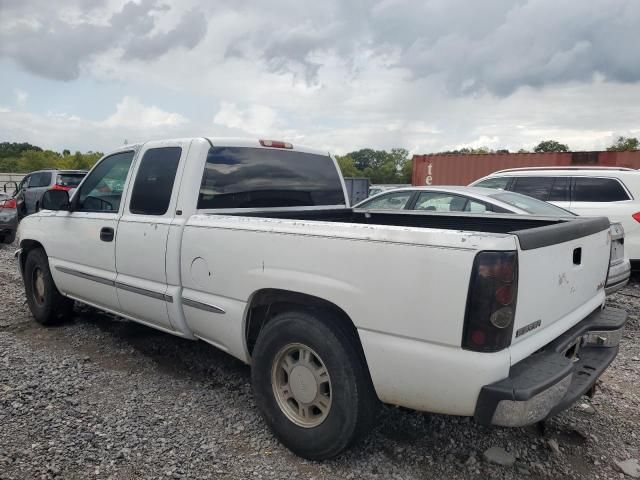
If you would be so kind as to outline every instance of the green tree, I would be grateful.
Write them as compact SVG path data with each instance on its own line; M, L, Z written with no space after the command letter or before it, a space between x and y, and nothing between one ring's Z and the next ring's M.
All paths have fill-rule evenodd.
M639 140L634 137L629 137L619 136L614 144L607 148L607 151L632 151L639 150L640 144Z
M74 169L87 170L91 168L102 155L100 152L89 152L85 153L77 152L72 155L67 149L61 154L57 152L49 150L43 150L39 147L24 143L11 143L5 142L0 144L0 171L5 172L26 173L47 168L54 169Z
M31 150L38 151L43 151L40 147L35 146L25 142L20 143L0 142L0 158L16 158L20 156L23 152Z
M344 177L357 177L362 176L362 172L356 168L355 163L353 159L349 154L344 156L337 156L336 158L341 171Z
M541 142L534 148L534 152L538 153L549 152L568 152L569 150L568 145L560 143L554 140L546 140Z
M412 161L408 150L401 148L394 148L389 151L384 150L362 149L337 158L342 174L347 177L358 176L366 177L370 179L371 183L387 183L391 184L400 183L409 183L411 178L412 168Z
M494 151L485 146L481 147L475 148L468 147L464 147L460 149L449 150L437 152L443 154L484 154L495 153Z

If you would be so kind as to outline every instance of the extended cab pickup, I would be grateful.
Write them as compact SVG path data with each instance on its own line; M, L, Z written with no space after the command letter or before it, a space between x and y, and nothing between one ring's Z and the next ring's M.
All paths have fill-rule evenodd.
M288 448L307 458L324 459L343 451L372 424L379 401L424 411L473 417L485 425L520 426L538 422L568 407L589 390L616 355L627 313L603 306L610 251L609 221L605 218L557 218L478 214L357 211L349 208L337 162L327 153L273 141L242 141L196 138L127 145L101 159L70 198L61 189L46 192L42 211L24 219L19 228L18 257L30 308L36 320L46 326L69 314L73 299L187 339L201 339L251 365L254 398L267 424Z

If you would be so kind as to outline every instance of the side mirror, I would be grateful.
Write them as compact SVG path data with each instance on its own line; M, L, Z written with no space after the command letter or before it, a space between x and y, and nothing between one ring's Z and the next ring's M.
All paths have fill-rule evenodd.
M10 181L5 183L3 187L4 193L11 193L12 197L16 193L17 193L18 186L16 182Z
M64 210L69 210L70 205L68 192L64 190L49 190L44 193L40 203L41 209L46 210L51 210L55 211Z

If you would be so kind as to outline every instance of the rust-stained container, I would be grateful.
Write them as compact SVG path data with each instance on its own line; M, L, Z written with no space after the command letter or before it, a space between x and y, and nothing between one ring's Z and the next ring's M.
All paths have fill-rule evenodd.
M567 166L616 166L640 169L640 151L611 152L607 151L595 151L591 152L561 152L539 153L506 153L484 154L439 154L413 155L412 185L416 186L431 185L466 185L480 178L502 169L525 167Z

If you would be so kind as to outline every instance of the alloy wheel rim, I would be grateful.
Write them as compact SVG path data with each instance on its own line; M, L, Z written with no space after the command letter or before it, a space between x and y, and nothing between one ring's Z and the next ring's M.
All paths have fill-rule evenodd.
M299 343L287 344L280 350L274 359L272 370L272 385L274 394L279 407L289 420L302 428L313 428L325 421L329 414L332 402L331 380L327 369L322 359L314 350L307 346Z

